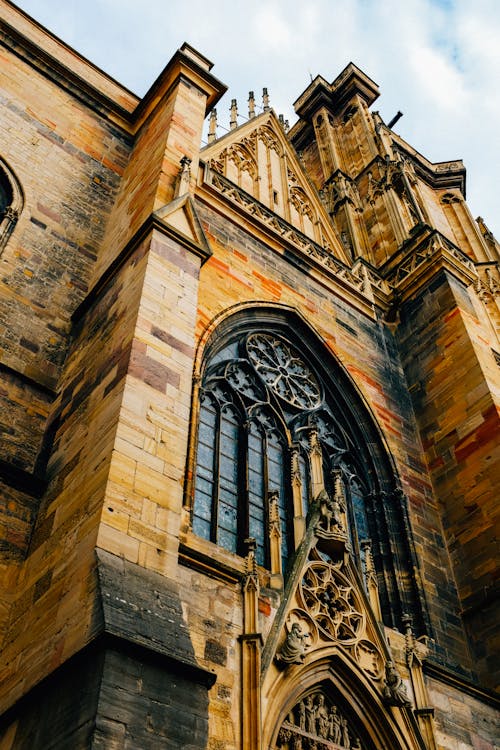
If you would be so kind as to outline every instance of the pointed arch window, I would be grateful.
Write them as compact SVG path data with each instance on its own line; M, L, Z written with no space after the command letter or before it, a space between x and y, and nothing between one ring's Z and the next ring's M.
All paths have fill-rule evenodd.
M15 226L22 209L23 203L23 197L21 188L17 179L4 160L0 156L0 253L5 246Z
M410 613L416 622L422 622L422 608L413 574L413 561L404 510L381 446L375 458L372 451L377 439L368 415L355 393L339 386L337 374L325 368L325 356L303 343L293 331L287 337L284 330L253 330L249 328L225 337L219 348L213 347L206 363L201 383L192 508L192 529L195 534L233 553L244 555L246 538L256 538L256 562L274 574L283 574L304 530L306 515L322 490L331 498L338 494L340 484L348 545L362 574L365 562L365 542L370 541L370 563L376 570L384 619L387 625L400 626L403 613Z

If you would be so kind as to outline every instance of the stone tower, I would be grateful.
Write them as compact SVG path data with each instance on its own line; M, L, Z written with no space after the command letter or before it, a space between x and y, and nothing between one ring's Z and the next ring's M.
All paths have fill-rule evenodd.
M465 201L465 169L460 161L431 163L396 134L373 109L378 86L351 62L332 83L318 75L294 104L298 120L291 128L271 110L266 89L260 107L251 91L244 119L232 99L230 131L219 139L215 106L225 91L204 55L184 43L141 101L7 1L1 0L0 137L0 408L1 750L107 748L218 750L494 750L498 701L496 592L499 465L499 246L482 219L473 220ZM209 116L208 145L201 147L205 117Z

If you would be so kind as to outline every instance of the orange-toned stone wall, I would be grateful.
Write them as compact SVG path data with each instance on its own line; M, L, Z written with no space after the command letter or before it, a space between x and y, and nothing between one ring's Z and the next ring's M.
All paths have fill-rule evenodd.
M436 736L439 748L451 748L458 747L462 750L494 750L498 745L498 729L497 714L494 708L494 700L490 703L453 688L435 679L429 679L428 684L430 701L435 708L435 714Z
M137 317L130 361L120 409L118 426L97 543L100 547L153 570L171 574L177 563L178 543L189 428L197 289L200 258L181 247L172 239L155 232L152 238Z
M397 323L384 323L383 311L328 271L289 249L256 219L244 218L203 186L190 188L214 255L207 259L188 213L168 224L168 212L146 225L151 213L172 199L181 156L188 154L195 168L207 95L186 80L148 104L150 115L133 136L136 99L78 59L73 61L80 74L129 112L128 126L106 117L2 48L2 153L24 188L25 208L2 257L1 326L3 423L1 551L4 556L0 620L4 651L0 676L2 708L15 706L0 729L2 750L49 742L140 747L186 746L231 750L241 742L242 694L240 637L243 629L241 581L245 561L193 536L189 528L189 437L196 424L191 392L209 330L217 335L216 322L238 309L276 306L304 319L332 358L340 363L373 416L407 498L422 587L431 662L455 674L451 682L430 684L440 749L493 748L490 704L449 685L458 678L492 680L495 621L493 614L493 519L498 458L498 420L492 395L497 376L492 333L480 301L450 276L437 277L403 306ZM337 127L343 167L355 176L374 156L372 121L358 96L358 111ZM381 263L395 252L397 207L382 197L356 217L370 236L371 259ZM259 630L268 637L279 602L279 592L261 589ZM302 159L318 188L324 179L315 143L310 144ZM451 226L434 190L421 189L443 228ZM399 668L407 679L403 636L389 628ZM142 225L145 233L135 247L129 240ZM84 695L70 693L73 678ZM64 63L71 64L71 51L64 49ZM26 28L40 42L44 33ZM368 187L364 176L359 185L364 196ZM50 51L62 44L46 39Z
M465 674L470 673L471 663L460 619L456 590L447 550L443 545L440 509L433 496L433 490L423 455L412 405L395 340L387 327L344 304L333 294L302 272L292 267L284 258L236 227L231 228L227 221L214 212L200 208L205 228L214 249L214 255L201 269L198 321L197 330L199 336L215 316L234 305L257 300L289 306L299 310L350 374L373 414L395 461L404 490L409 500L410 517L418 551L423 585L428 602L436 658L447 663Z
M497 489L500 483L500 422L493 381L498 366L490 349L491 331L479 317L469 294L460 283L443 273L404 306L398 333L409 389L412 396L438 508L443 518L444 535L460 597L464 619L476 648L474 656L476 667L490 686L495 685L495 668L490 660L495 651L495 638L491 624L494 619L492 596L495 588L496 530L498 523ZM479 605L482 609L482 624L474 613Z
M154 100L154 107L136 135L134 145L111 216L108 230L103 242L103 252L94 270L94 282L114 259L119 251L138 230L151 213L167 204L174 196L174 191L181 167L180 161L185 156L194 161L192 173L196 173L198 153L206 107L206 95L182 76L175 85Z
M128 155L129 140L120 130L62 89L55 87L47 78L23 63L6 49L2 49L0 80L2 92L2 117L0 127L2 156L16 175L24 192L25 207L2 255L2 279L3 363L49 387L55 386L65 355L71 315L86 293L107 220Z
M45 484L44 469L51 438L49 425L53 415L57 390L70 339L72 314L86 294L108 216L128 154L129 139L119 128L23 60L3 45L0 49L0 149L2 158L16 177L23 195L23 207L13 232L1 254L0 313L0 428L2 435L0 466L3 480L0 507L2 590L2 624L12 600L18 567L26 554ZM38 595L47 584L44 568L35 575L44 583L32 581ZM21 609L31 606L34 587L29 595L23 595ZM6 19L19 15L10 7L6 7Z

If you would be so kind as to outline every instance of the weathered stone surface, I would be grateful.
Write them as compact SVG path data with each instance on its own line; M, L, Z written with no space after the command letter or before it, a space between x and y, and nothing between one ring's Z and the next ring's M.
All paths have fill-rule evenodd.
M367 748L436 746L440 750L493 750L498 640L495 595L499 473L498 246L483 226L475 227L463 198L465 174L460 161L433 165L389 129L369 107L379 91L373 82L351 63L331 85L319 76L297 101L298 122L286 136L273 111L266 112L200 150L203 118L225 88L210 74L210 62L184 44L142 102L2 0L0 155L22 192L19 214L8 237L0 226L2 274L0 289L0 593L2 748L181 748L221 750L278 745L277 733L303 696L327 690L329 703L342 705ZM286 635L277 631L296 592L281 587L281 576L259 565L251 588L247 575L253 563L193 533L191 521L200 387L211 355L236 327L246 332L271 328L291 341L317 369L353 437L352 452L370 457L370 523L374 569L369 604L357 579L363 570L355 549L350 588L360 586L352 623L365 623L376 647L364 635L358 649L314 635L318 613L310 616L314 648L306 649L304 663L278 669L270 652ZM382 682L391 658L417 709L416 715ZM291 524L299 544L307 523L304 507ZM237 506L247 503L246 483Z

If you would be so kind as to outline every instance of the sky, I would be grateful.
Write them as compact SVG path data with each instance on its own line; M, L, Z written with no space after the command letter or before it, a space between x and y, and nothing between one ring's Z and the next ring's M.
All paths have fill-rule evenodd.
M393 129L431 162L463 160L467 170L467 201L474 217L481 215L490 229L500 240L500 0L244 0L25 0L18 0L17 5L103 70L138 95L143 96L174 53L186 40L214 63L212 73L229 87L227 93L217 106L221 137L228 123L230 99L237 98L241 124L247 113L248 92L253 89L259 104L263 86L268 88L272 108L294 124L293 103L317 74L331 82L351 60L379 85L381 96L372 107L388 123L399 109L404 115Z

